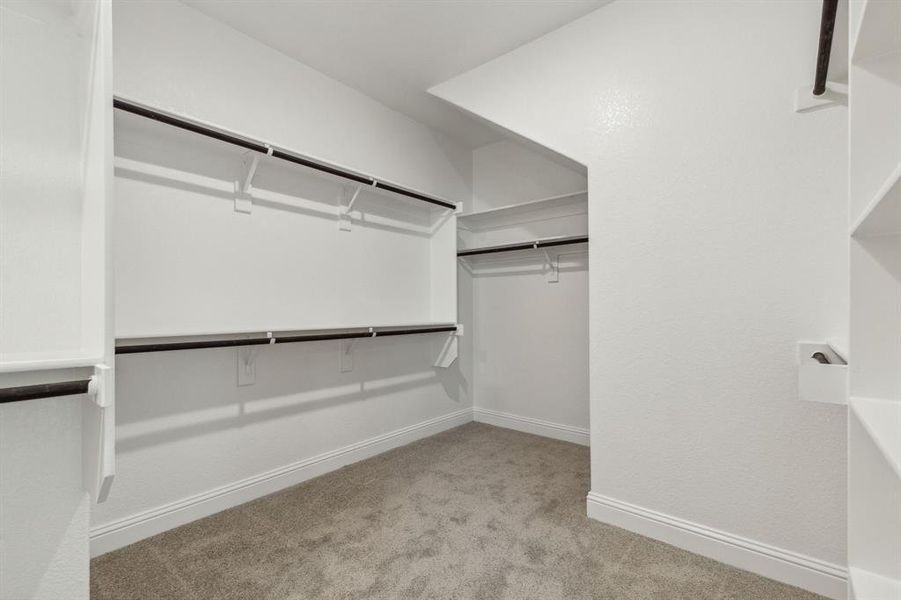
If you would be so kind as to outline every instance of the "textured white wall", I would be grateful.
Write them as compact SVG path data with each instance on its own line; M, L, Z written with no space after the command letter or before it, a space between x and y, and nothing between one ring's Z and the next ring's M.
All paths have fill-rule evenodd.
M80 28L71 2L24 2L0 1L0 215L0 362L78 356L84 348L81 302L82 287L83 151L96 3L80 3ZM0 599L86 599L88 595L88 542L89 500L82 481L82 439L83 397L69 396L0 405ZM0 387L79 378L84 373L60 372L31 374L7 373L0 376Z
M468 294L461 294L461 315L466 305L471 305L471 325L467 324L467 333L471 332L473 372L472 388L475 407L584 430L588 430L588 262L585 247L572 249L562 248L552 251L564 255L560 262L563 268L557 283L549 284L543 271L544 256L538 252L518 255L492 255L476 262L468 261L471 268L461 270L472 286ZM473 151L473 175L474 211L496 208L584 190L587 184L583 170L577 165L539 153L520 143L503 141ZM533 222L519 225L511 229L481 234L501 244L542 236L542 229L555 224ZM580 223L571 218L564 220L562 232Z
M114 6L115 92L178 113L193 116L272 143L418 190L458 201L470 198L470 151L419 123L181 3L141 0L117 2Z
M310 458L472 406L455 366L447 371L433 369L433 340L413 336L360 341L355 347L353 372L339 373L339 341L261 348L256 361L256 384L236 387L236 350L227 349L121 356L117 361L118 476L108 501L91 514L94 531L115 529L136 515L193 501L239 482ZM172 2L120 2L114 6L114 57L116 93L195 117L455 201L470 198L471 154L433 131L181 4ZM274 248L291 247L299 271L318 260L338 275L360 257L341 256L350 252L378 254L375 236L398 234L359 227L350 233L338 232L333 211L326 224L333 238L371 241L373 245L325 251L303 236L305 221L323 220L319 215L254 206L253 215L237 215L216 190L127 174L117 167L118 223L143 219L146 226L181 236L176 242L202 253L234 234L230 218L264 224L271 238L260 238L246 256L258 260ZM180 151L167 156L164 166L212 176L223 157L206 151L190 156L194 144L186 139ZM135 161L157 161L165 144L151 137L129 135L127 148L116 149ZM292 173L259 181L264 188L276 181L285 195L302 195L309 184L296 168ZM215 274L224 285L242 285L241 270L232 268L225 249ZM143 244L118 228L115 248L120 257L133 257ZM415 277L389 257L378 267L384 279ZM368 301L374 306L386 306L375 289L361 289L346 305ZM343 306L330 287L307 279L302 284L319 286L321 299ZM161 256L144 256L140 264L165 270L167 261ZM246 308L264 319L274 312L250 302ZM428 259L428 239L408 242ZM271 279L298 277L289 263ZM187 219L197 226L193 234L174 221ZM182 211L172 197L195 203Z
M88 548L89 496L84 490L82 476L82 401L80 397L62 397L7 404L0 407L0 532L3 542L0 548L0 600L36 599L87 599L89 594Z
M15 355L54 351L76 353L81 350L80 312L81 306L81 146L84 126L82 117L86 100L80 89L83 85L89 50L78 36L68 6L63 2L31 3L5 1L0 5L3 59L0 64L3 87L0 148L3 158L3 172L0 178L0 254L4 259L0 275L0 360L12 360ZM39 313L40 319L28 318Z
M436 95L588 165L590 206L590 342L592 490L600 494L841 565L845 560L845 409L796 401L795 341L845 337L847 307L846 180L846 111L842 108L802 115L792 112L792 90L812 79L820 6L814 2L620 2L610 5L513 52L435 88Z

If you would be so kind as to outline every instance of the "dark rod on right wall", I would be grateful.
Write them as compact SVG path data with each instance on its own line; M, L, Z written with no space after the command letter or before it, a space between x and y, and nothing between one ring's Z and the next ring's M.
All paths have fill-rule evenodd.
M477 255L516 251L542 248L566 245L587 243L589 239L588 236L571 236L573 237L550 238L528 242L460 250L456 253L458 257L463 257Z
M838 0L823 0L818 52L814 87L813 88L813 95L820 96L825 92L836 18Z

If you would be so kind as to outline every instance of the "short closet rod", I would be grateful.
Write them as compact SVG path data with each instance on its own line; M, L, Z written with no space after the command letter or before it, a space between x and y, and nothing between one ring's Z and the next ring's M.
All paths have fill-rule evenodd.
M831 364L831 362L827 356L822 352L814 352L811 357L812 358L821 364Z
M825 92L835 24L836 20L837 8L838 0L823 0L816 69L814 87L812 93L817 96L821 95Z
M307 158L287 150L274 147L255 140L232 134L222 130L204 125L119 98L114 98L114 108L189 131L250 150L270 155L278 159L300 165L361 184L373 187L452 210L457 209L455 204L411 190L380 181L375 178L342 169Z
M564 245L578 244L585 243L589 240L588 236L575 236L577 237L555 238L522 243L461 250L456 253L458 257L505 252L543 248Z
M117 345L115 350L116 354L144 353L181 350L261 345L320 341L384 337L389 336L452 332L457 330L456 325L441 325L443 326L393 329L381 329L371 328L349 331L288 335L273 335L269 337L236 338L213 340L203 340L176 342L167 342Z
M45 398L83 394L88 393L91 380L80 380L12 387L6 388L0 388L0 403L6 403Z

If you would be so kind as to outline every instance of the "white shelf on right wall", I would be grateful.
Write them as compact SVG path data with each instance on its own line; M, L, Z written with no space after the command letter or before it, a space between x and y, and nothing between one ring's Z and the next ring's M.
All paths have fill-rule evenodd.
M901 596L901 582L878 575L870 572L855 568L850 569L851 582L855 596L859 600L871 600L892 599Z
M901 236L901 163L900 161L893 171L860 216L852 229L852 233L856 238L889 235Z
M901 36L898 29L896 0L869 0L855 2L856 6L852 12L857 15L857 19L851 18L851 26L853 30L856 23L856 32L852 36L853 43L852 62L859 64L875 57L896 52L901 52Z
M901 427L901 402L890 400L883 400L867 398L850 398L850 404L852 409L876 447L880 450L885 459L897 476L901 479L901 436L897 435Z
M896 0L852 0L850 25L853 44L849 74L849 149L850 277L851 289L849 343L853 358L849 365L848 509L848 560L850 576L850 597L857 600L901 600L901 3Z
M580 190L530 201L458 215L458 252L472 249L523 243L555 238L588 237L587 209L587 191Z
M509 226L513 224L587 214L587 190L578 191L525 202L458 215L458 227L470 231L477 231Z

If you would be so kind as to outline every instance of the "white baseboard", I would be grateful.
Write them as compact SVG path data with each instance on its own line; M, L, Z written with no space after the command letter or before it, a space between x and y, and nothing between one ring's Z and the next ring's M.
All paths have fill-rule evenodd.
M91 529L91 556L97 556L162 532L272 493L345 466L469 422L475 421L584 445L589 445L589 432L583 429L481 408L467 408L312 457L280 468ZM846 598L848 572L843 567L790 551L785 550L590 492L587 498L588 516L758 574L839 600Z
M590 518L617 526L622 528L769 578L814 592L833 599L842 600L846 598L848 573L846 568L798 553L778 548L759 542L607 497L590 491L587 498L587 511Z
M475 421L492 425L524 432L546 437L588 446L590 441L589 431L585 429L512 414L483 408L475 407L473 411Z
M125 546L151 536L294 485L342 467L472 421L472 408L462 410L435 418L331 451L246 479L115 521L90 528L90 556L97 556Z

